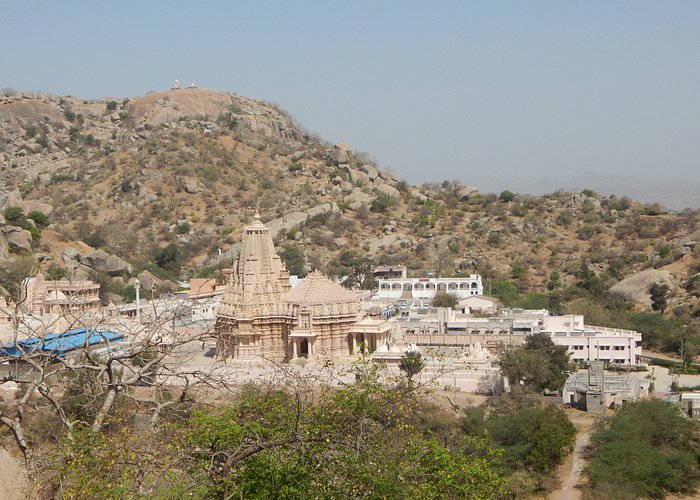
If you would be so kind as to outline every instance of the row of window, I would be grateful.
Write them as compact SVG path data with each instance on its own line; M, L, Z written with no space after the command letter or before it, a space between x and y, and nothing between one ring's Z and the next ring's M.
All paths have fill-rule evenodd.
M598 349L602 351L610 351L612 346L614 351L622 351L626 350L627 346L615 345L617 346L602 345L604 346L598 346ZM574 345L570 348L575 351L580 350L584 350L586 346L582 345Z
M436 284L425 284L427 285L419 284L404 284L403 286L403 290L424 290L422 289L430 290L436 288ZM447 285L447 289L451 290L475 288L478 288L478 284L474 282L470 285L466 283L459 284L452 283ZM397 290L402 290L402 285L398 284L389 285L391 284L382 283L379 289L386 290L392 289ZM437 287L441 289L445 289L445 284L439 284Z
M603 358L594 358L590 360L597 361L605 361L610 362L616 364L628 364L629 360L625 359L621 359L617 358L613 359ZM573 360L583 360L586 358L584 357L578 357L574 356Z

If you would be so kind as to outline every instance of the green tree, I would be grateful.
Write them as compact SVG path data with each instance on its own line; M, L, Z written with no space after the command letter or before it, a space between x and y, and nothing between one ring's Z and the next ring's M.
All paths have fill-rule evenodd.
M499 196L499 200L503 202L510 202L514 200L515 196L516 195L512 192L507 190L505 190L501 192Z
M548 335L539 333L528 336L523 347L504 349L500 355L500 363L501 371L511 385L522 384L527 391L559 390L563 387L569 367L569 354L565 346L556 346Z
M459 299L454 293L448 293L440 292L436 293L431 302L432 307L454 308L458 304Z
M407 351L401 358L399 362L399 368L406 376L410 385L412 385L412 381L414 376L419 374L425 367L425 362L423 359L422 354L418 351Z
M284 263L287 269L291 275L296 275L302 277L306 274L305 269L306 261L303 250L299 246L286 244L278 253L278 254Z
M653 310L663 313L666 308L667 304L667 298L669 290L669 286L666 284L655 282L650 286L649 290L651 301L651 305Z
M347 288L372 289L376 287L377 283L372 273L374 265L374 260L357 250L343 250L336 259L329 264L326 274L340 278L344 278L342 284Z
M486 429L496 445L504 448L504 464L512 471L524 467L543 473L549 472L556 468L573 449L575 441L576 430L562 409L555 405L543 405L530 403L510 405L513 401L506 399L502 408L497 408L481 425Z
M619 498L662 498L671 493L692 493L698 485L700 474L697 452L700 447L698 440L698 424L684 418L676 407L660 400L648 399L623 404L611 418L592 435L590 458L585 470L589 480L592 497Z
M376 197L372 202L370 206L370 211L374 213L382 213L388 210L392 205L393 207L394 201L385 193L379 193Z
M488 444L471 439L460 442L456 449L447 448L433 437L419 432L411 425L409 418L415 410L412 398L379 382L374 367L366 364L356 367L356 383L339 388L325 388L312 397L311 393L287 390L259 385L246 387L229 408L197 411L183 428L187 445L182 448L190 453L194 484L200 484L195 496L212 497L301 498L312 490L315 498L465 498L484 499L497 498L505 493L505 480L498 470L498 455Z
M163 248L158 248L153 252L154 263L162 269L175 273L179 273L181 264L182 257L178 247L175 243L171 243Z

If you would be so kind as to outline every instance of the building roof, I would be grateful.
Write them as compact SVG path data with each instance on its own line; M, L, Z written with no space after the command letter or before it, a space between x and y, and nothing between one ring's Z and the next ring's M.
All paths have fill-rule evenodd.
M309 306L327 304L351 304L358 308L358 297L352 292L333 282L318 271L314 271L306 277L307 278L296 287L292 289L285 295L284 300L294 304Z

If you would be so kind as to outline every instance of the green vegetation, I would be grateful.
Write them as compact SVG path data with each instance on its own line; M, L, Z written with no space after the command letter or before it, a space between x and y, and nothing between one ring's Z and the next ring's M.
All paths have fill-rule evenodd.
M637 498L663 498L670 493L692 493L700 480L700 468L698 451L700 445L698 424L682 417L677 408L662 401L649 399L625 404L595 432L591 439L592 447L585 472L589 479L591 497L628 499Z
M544 405L525 400L510 399L506 397L501 401L496 400L496 407L487 418L483 417L484 409L480 407L467 409L463 424L464 430L470 433L487 433L495 446L502 447L504 451L503 461L507 468L513 471L525 468L541 473L553 471L573 449L576 430L561 408L552 404Z
M9 225L17 226L30 232L33 241L36 241L40 239L41 235L39 228L34 224L29 222L28 218L26 217L21 209L16 207L9 207L5 209L4 215L6 223ZM44 215L39 212L32 212L35 217L39 214ZM45 215L41 221L45 222Z
M505 190L500 193L499 197L499 201L506 202L510 202L514 200L515 199L515 195L512 191Z
M53 263L46 269L46 277L51 280L59 280L67 276L67 270L64 268Z
M379 193L376 197L372 202L370 206L370 212L375 213L383 213L385 212L394 205L394 200L384 193Z
M650 287L649 291L652 304L652 309L659 312L663 313L666 308L667 304L667 298L669 290L668 285L660 283L653 283Z
M401 358L399 362L399 368L406 376L410 387L413 382L413 377L419 374L425 367L425 362L422 357L422 354L418 351L407 351Z
M454 308L457 304L459 299L454 293L448 293L440 292L436 293L431 302L432 307Z
M508 485L500 464L500 454L483 438L463 436L448 444L440 441L428 430L415 424L413 419L419 402L412 394L379 382L377 368L365 362L354 364L355 383L334 388L318 387L312 390L299 380L283 388L276 384L256 384L243 387L227 406L220 408L196 408L183 419L153 433L132 428L117 419L100 435L82 428L74 431L72 440L64 439L58 451L48 465L50 490L60 488L62 496L85 498L131 497L140 494L160 498L302 498L312 491L314 498L453 498L491 499L508 496Z
M182 261L182 256L179 247L174 243L169 243L168 245L162 248L157 248L153 253L153 261L158 267L164 270L175 274L179 273Z
M374 265L374 260L357 250L343 250L338 256L330 262L326 270L327 275L339 278L344 278L342 284L347 288L372 289L376 287L376 280L372 274L372 269Z
M303 278L306 274L305 270L306 260L303 251L298 245L288 245L290 244L282 246L284 247L278 252L278 254L284 263L287 269L291 275L296 275Z
M569 355L565 346L556 346L548 335L542 334L529 335L523 347L511 348L504 349L500 355L500 364L502 372L512 386L522 385L526 391L540 392L546 389L551 390L560 390L566 380L566 374L569 369Z

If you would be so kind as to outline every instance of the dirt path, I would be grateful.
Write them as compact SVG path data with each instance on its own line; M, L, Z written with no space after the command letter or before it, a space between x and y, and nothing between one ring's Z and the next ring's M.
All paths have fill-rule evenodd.
M20 461L12 456L0 446L0 500L19 500L27 498L24 492L27 490L28 483L25 470Z
M589 414L576 410L567 411L568 416L575 425L577 429L577 433L574 451L558 469L556 475L560 486L547 497L551 500L579 500L581 497L581 492L577 488L582 479L582 473L585 463L584 455L589 442L593 426L595 419Z

